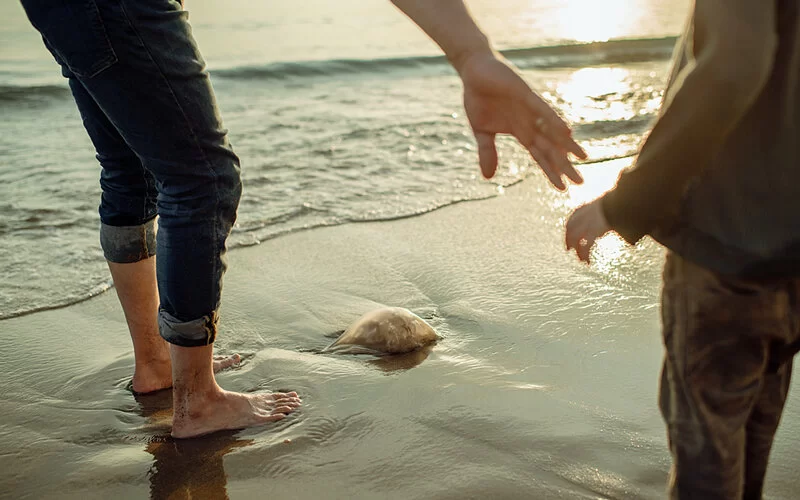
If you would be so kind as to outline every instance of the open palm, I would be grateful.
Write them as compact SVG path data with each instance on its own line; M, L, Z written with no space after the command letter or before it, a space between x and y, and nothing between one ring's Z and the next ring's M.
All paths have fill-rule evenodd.
M480 55L465 61L459 70L464 86L464 107L478 145L480 165L484 177L491 178L494 174L498 164L495 142L495 134L511 134L530 152L556 189L562 190L566 188L562 176L566 177L579 185L583 180L571 163L568 154L572 153L580 158L586 158L586 154L572 138L570 129L567 125L542 98L532 91L520 76L506 62L491 55Z

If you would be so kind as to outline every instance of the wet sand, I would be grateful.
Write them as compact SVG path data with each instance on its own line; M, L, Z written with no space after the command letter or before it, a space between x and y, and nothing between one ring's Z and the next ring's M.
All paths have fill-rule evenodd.
M420 217L340 226L297 233L229 253L218 352L245 355L243 367L219 375L221 386L237 391L295 389L304 399L304 408L278 424L186 441L169 439L170 392L134 398L128 389L133 361L123 318L113 290L81 304L0 322L0 441L0 496L11 498L343 498L461 499L470 498L662 498L670 460L655 397L662 355L658 319L659 276L664 252L648 241L633 252L611 241L601 247L597 263L589 269L563 250L562 225L569 208L610 185L622 163L583 166L588 186L565 195L553 192L538 175L489 200L457 204ZM319 353L336 333L372 307L405 306L430 322L444 338L428 352L388 359ZM800 435L800 404L794 387L773 454L766 499L795 499L800 456L793 444Z

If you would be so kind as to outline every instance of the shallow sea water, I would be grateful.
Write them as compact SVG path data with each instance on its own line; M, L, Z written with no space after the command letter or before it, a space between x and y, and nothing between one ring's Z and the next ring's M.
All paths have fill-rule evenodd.
M98 167L67 90L15 3L0 5L0 270L0 331L5 339L0 345L0 496L11 498L439 498L662 498L669 460L655 395L661 353L657 312L662 251L649 241L632 250L613 237L602 240L593 267L580 266L562 249L561 232L567 211L609 188L648 130L660 103L674 36L681 28L689 2L477 1L469 3L495 41L521 69L527 80L575 124L577 137L597 162L582 167L588 183L565 194L556 193L524 152L510 140L501 140L501 170L492 182L479 178L473 142L461 110L458 80L427 39L386 2L313 0L301 9L290 3L190 0L187 5L210 70L231 140L242 159L245 190L230 255L218 351L243 353L245 365L218 378L230 390L297 390L305 400L301 411L277 425L185 441L169 439L170 393L133 398L128 388L133 362L123 319L97 243ZM445 337L431 351L390 359L319 354L331 337L366 310L381 305L404 305L428 320ZM767 498L791 499L800 460L791 443L800 434L797 405L792 398L776 444ZM23 314L97 296L68 308Z
M287 4L191 0L187 5L198 42L207 60L231 142L243 161L244 194L230 247L250 245L287 232L360 220L377 220L415 215L457 202L496 196L505 187L539 173L527 154L511 140L501 140L501 168L493 181L483 180L476 167L474 142L461 108L460 82L433 44L388 2L358 0L333 3L316 0L301 10ZM98 240L99 167L64 80L16 2L0 6L0 172L0 271L5 285L0 289L0 319L83 300L110 287ZM659 106L670 52L685 13L686 2L659 3L613 2L625 15L609 15L600 22L594 2L509 2L470 2L475 14L500 48L523 70L531 85L553 103L576 125L578 137L596 160L633 154ZM607 38L625 38L625 42L603 43ZM574 45L598 41L598 45L580 48Z

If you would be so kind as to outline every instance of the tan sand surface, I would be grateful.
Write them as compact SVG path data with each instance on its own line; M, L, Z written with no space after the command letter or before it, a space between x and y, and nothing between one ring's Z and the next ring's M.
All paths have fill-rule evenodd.
M226 494L231 498L453 498L662 498L670 458L655 398L661 358L658 311L661 250L650 241L630 250L611 239L601 246L596 265L585 267L563 250L563 218L571 207L608 187L624 162L584 167L589 186L563 194L553 192L538 175L490 200L455 205L423 216L387 222L362 223L300 232L229 253L218 351L243 353L244 366L220 375L220 383L231 390L294 389L304 397L304 409L279 424L184 442L169 439L169 393L134 399L126 389L133 363L125 326L113 291L81 304L0 322L0 490L16 498L217 498ZM444 338L427 354L388 359L321 354L331 337L369 309L384 305L407 307L430 322ZM795 499L800 456L794 444L800 434L800 410L795 388L776 443L767 491L770 499Z

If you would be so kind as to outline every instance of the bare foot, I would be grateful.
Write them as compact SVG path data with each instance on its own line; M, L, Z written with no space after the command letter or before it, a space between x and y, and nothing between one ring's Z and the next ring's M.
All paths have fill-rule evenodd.
M162 390L172 386L171 362L168 356L166 360L136 363L132 383L132 389L135 394L143 394Z
M134 374L132 384L132 391L138 394L143 394L157 391L167 389L172 387L172 370L170 358L169 357L156 361L137 363L134 370ZM239 364L242 359L238 353L230 356L214 356L213 361L213 371L216 373Z
M282 393L247 394L231 392L219 389L204 397L193 397L190 409L187 405L176 404L173 417L172 438L189 438L224 430L233 430L256 426L281 420L289 413L301 405L301 401L296 392Z

